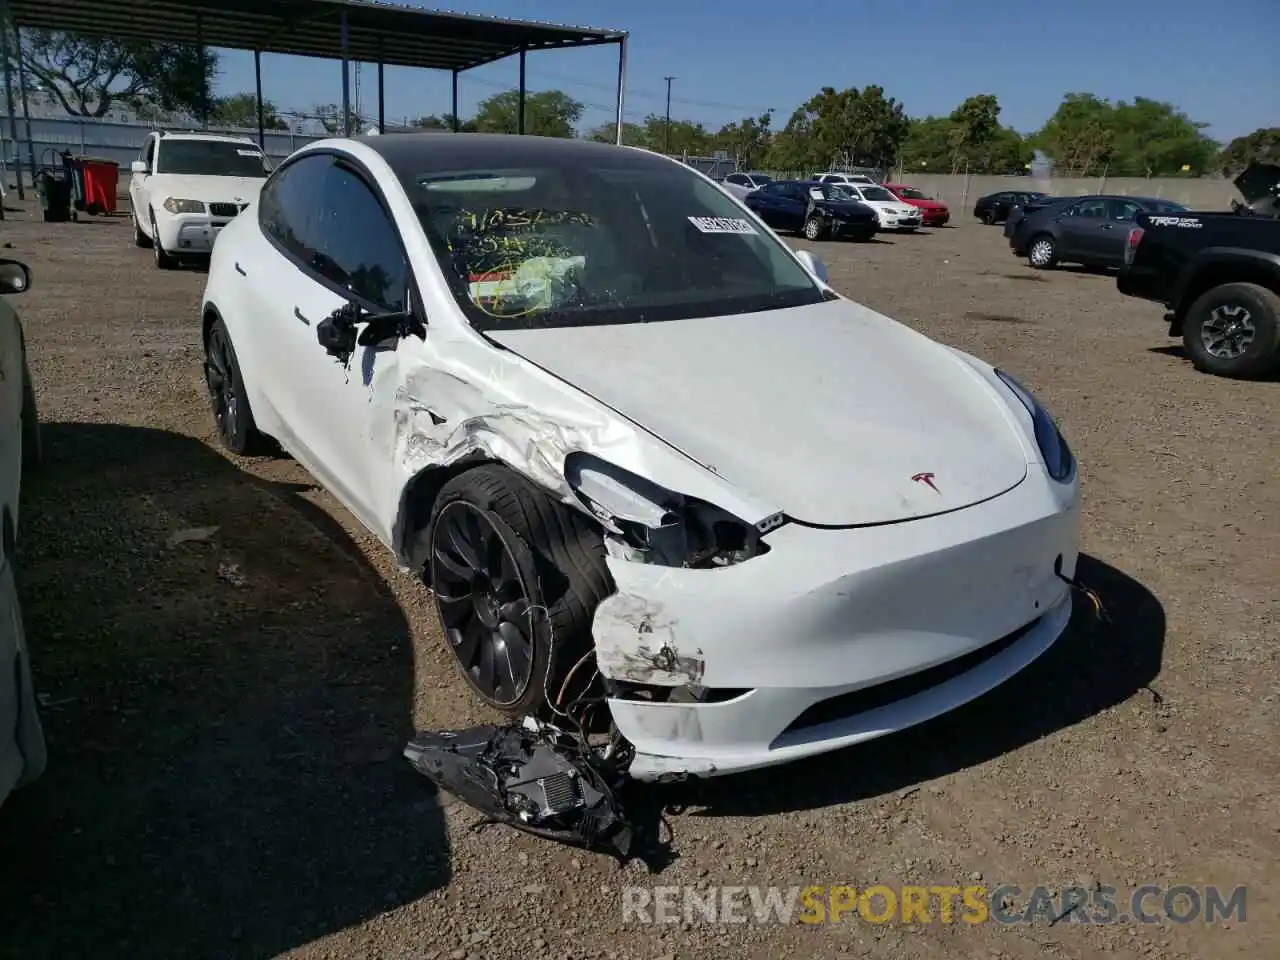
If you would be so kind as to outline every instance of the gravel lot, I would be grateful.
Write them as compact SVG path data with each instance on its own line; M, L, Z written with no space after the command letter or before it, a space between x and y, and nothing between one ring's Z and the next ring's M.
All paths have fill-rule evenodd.
M473 833L474 813L434 794L399 755L413 725L456 726L485 718L453 677L424 588L394 570L383 550L290 459L238 461L218 453L200 377L197 314L202 272L160 273L132 242L127 218L47 226L18 211L0 225L4 253L33 267L36 287L15 301L25 321L48 458L27 488L18 571L52 756L47 776L0 807L0 957L159 958L893 957L1279 957L1280 805L1277 585L1280 581L1280 383L1239 383L1198 375L1164 336L1159 307L1122 298L1109 277L1074 271L1038 274L1010 256L998 229L970 224L867 244L819 243L835 284L853 298L1015 372L1062 421L1082 464L1085 523L1081 576L1102 594L1110 622L1080 621L1054 649L1007 685L963 710L905 734L786 769L705 784L645 790L646 817L668 804L673 861L655 875L494 827ZM1247 884L1246 922L872 925L852 914L835 926L623 923L622 885L973 884L989 885L1089 885Z

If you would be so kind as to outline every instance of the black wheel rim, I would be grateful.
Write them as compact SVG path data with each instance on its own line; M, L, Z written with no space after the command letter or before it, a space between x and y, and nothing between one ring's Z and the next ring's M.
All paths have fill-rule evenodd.
M527 690L533 672L533 606L509 545L490 514L465 500L447 504L436 518L431 543L431 580L445 636L465 675L478 692L492 703L501 707L518 701Z
M234 441L239 410L239 398L234 375L230 344L220 327L215 327L210 336L207 350L206 367L206 379L211 403L220 436L229 443Z

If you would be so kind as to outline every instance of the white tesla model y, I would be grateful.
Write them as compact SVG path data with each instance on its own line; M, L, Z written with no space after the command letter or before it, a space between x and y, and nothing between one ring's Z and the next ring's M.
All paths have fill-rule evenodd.
M1049 413L1010 376L835 293L815 256L794 252L745 207L696 170L651 152L575 140L459 134L322 140L295 153L270 175L255 206L226 226L215 248L202 306L208 388L223 443L238 454L273 440L292 454L431 588L458 672L485 702L513 715L564 713L583 688L602 691L617 737L630 746L632 777L704 776L767 766L857 743L934 717L1003 682L1051 646L1067 626L1080 525L1075 460Z

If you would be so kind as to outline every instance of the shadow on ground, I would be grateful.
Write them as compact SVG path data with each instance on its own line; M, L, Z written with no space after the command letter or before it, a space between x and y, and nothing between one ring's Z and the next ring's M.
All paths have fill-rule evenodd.
M407 622L383 581L333 524L322 525L290 488L255 479L193 438L155 430L96 424L46 424L46 464L28 480L17 571L50 750L50 769L37 783L10 796L0 811L0 957L268 958L418 898L448 881L448 838L432 789L399 755L411 729L414 666Z
M1164 610L1158 599L1138 582L1098 559L1081 555L1077 571L1079 579L1097 591L1107 608L1108 621L1094 621L1078 599L1071 627L1049 651L1002 686L959 709L920 726L833 754L775 769L694 783L677 784L648 795L639 790L633 803L639 816L651 820L658 805L695 807L694 816L750 816L819 808L884 795L995 759L1121 703L1152 682L1160 671L1166 624ZM674 827L678 847L679 822Z

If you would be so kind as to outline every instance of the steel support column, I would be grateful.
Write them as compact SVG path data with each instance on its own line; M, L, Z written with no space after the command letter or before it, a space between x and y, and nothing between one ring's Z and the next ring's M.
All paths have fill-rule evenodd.
M26 137L27 151L33 185L33 189L36 169L36 162L30 116L26 79L26 69L22 62L21 32L15 25L15 58L18 64L19 87ZM15 153L17 150L17 143L15 134Z
M265 155L265 115L262 91L261 64L261 53L258 49L254 53L256 108L259 145Z
M616 121L616 145L623 145L624 113L624 97L627 43L627 34L619 38L619 52L617 82Z
M519 53L519 79L518 102L517 133L521 135L525 133L526 78L526 50L522 47Z
M9 34L8 30L9 16L7 0L0 0L0 57L3 61L3 78L8 120L8 131L14 145L14 155L16 167L16 180L19 199L25 200L22 167L16 123L15 106L12 87L12 74L9 53ZM4 149L3 138L0 138L0 149Z
M345 7L341 10L340 27L340 41L342 68L342 124L343 136L349 137L351 133L350 112L350 86L348 45L349 39L347 11Z
M456 133L460 130L459 109L459 71L455 69L452 74L451 125L452 131Z

